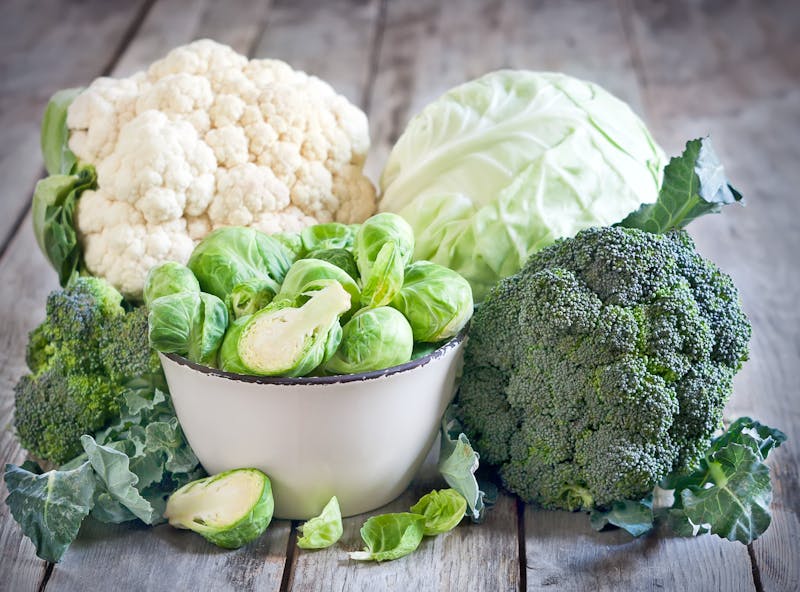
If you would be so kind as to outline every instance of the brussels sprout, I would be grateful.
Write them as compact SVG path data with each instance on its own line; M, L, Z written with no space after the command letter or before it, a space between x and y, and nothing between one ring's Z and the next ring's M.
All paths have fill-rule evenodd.
M344 326L341 343L335 354L329 359L324 368L327 374L350 374L382 369L404 363L410 360L413 346L413 334L408 322L395 308L379 307L359 310Z
M360 304L360 290L355 281L341 268L326 261L315 259L302 259L295 262L289 270L275 299L295 301L297 297L306 290L306 286L312 281L329 279L338 281L350 295L351 310L357 310Z
M303 246L306 252L322 249L342 248L347 249L352 248L354 241L355 233L355 229L350 226L339 223L325 223L311 226L302 230L300 234Z
M236 285L253 278L270 279L275 282L274 290L277 291L293 260L293 254L276 239L254 229L243 227L224 227L214 231L204 238L195 248L187 264L198 280L203 291L213 294L224 301Z
M270 480L262 471L250 468L241 468L228 471L188 483L173 493L168 499L164 516L173 527L195 531L217 546L230 549L236 549L258 538L267 528L272 518L274 506Z
M224 303L214 295L203 293L186 292L163 296L151 302L149 314L149 340L152 348L163 353L175 353L185 356L192 361L207 365L215 365L217 352L225 334L228 322L228 310Z
M151 302L160 297L172 294L185 292L200 293L200 286L192 271L182 264L175 262L167 262L150 269L146 278L143 293L144 304L149 306Z
M221 369L236 373L275 376L304 376L331 357L341 341L342 329L338 318L350 308L350 295L336 280L319 280L309 284L309 292L300 293L297 297L307 296L308 300L298 308L290 300L276 300L260 311L250 316L237 319L231 326L225 336L219 355Z
M456 335L467 323L473 313L473 302L470 284L458 273L445 267L426 261L417 261L406 268L404 282L401 290L392 300L391 305L402 313L408 320L412 328L415 341L436 342Z
M321 249L315 250L307 254L306 258L326 261L338 267L344 271L357 282L359 279L358 269L356 265L355 260L351 252L345 249Z
M282 244L285 248L293 254L293 260L299 259L305 256L306 251L303 245L302 239L299 233L287 232L282 233L276 233L269 235Z
M414 248L414 238L413 231L406 221L398 215L389 213L381 213L370 218L361 225L356 234L354 246L355 259L362 281L362 304L366 306L380 306L388 304L401 287L403 280L403 270L410 261Z
M252 278L236 285L228 296L227 301L229 310L234 318L250 315L265 307L271 302L275 295L275 284L272 280L264 279Z

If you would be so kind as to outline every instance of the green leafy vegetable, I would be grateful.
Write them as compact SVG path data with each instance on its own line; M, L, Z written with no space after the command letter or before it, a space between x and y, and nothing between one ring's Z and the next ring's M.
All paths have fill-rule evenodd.
M598 531L610 525L622 528L635 537L641 536L652 529L654 520L652 495L640 500L625 500L613 502L610 508L605 510L593 509L590 514L590 521L593 528Z
M461 425L452 415L454 408L450 407L442 420L440 452L438 464L438 469L449 486L458 492L466 501L468 508L467 513L474 522L482 520L486 508L484 502L484 492L480 490L475 474L479 466L479 454L474 451L466 435L459 432Z
M77 158L68 147L69 131L66 121L68 108L77 96L82 92L84 88L72 88L58 91L50 99L44 113L41 126L41 149L47 171L49 175L66 175L72 173L77 163Z
M368 560L381 561L397 559L413 552L419 545L423 537L426 520L425 516L412 513L394 513L370 517L361 528L361 536L366 546L363 551L352 552L348 555L351 559L364 561Z
M300 233L303 249L308 253L316 250L325 249L351 249L353 246L357 226L347 225L339 223L324 223L310 226L303 229Z
M199 294L201 290L198 282L191 270L177 262L170 261L151 268L147 275L143 291L143 298L145 305L149 307L158 297L181 293L192 293Z
M230 549L238 548L258 538L267 528L272 518L274 506L270 480L262 471L250 468L241 468L228 471L188 483L173 493L167 503L165 516L173 527L193 530L217 546Z
M411 328L405 317L395 309L387 307L361 309L343 327L341 341L336 352L326 363L324 367L325 372L333 374L350 374L382 369L402 364L410 360L413 347L413 337Z
M643 205L620 222L620 226L640 229L655 233L664 233L671 229L682 228L698 217L710 213L719 213L724 205L741 202L742 195L728 183L724 170L712 146L709 137L688 141L682 156L672 158L664 171L664 179L658 198L655 203Z
M573 236L582 229L616 223L641 204L656 201L666 158L641 121L627 105L597 85L557 73L500 70L455 87L425 107L408 125L391 150L381 177L380 210L401 214L416 232L415 259L429 260L457 271L470 282L476 302L481 302L495 282L521 269L530 255L561 237Z
M381 213L370 218L361 225L355 237L354 252L356 262L362 282L362 305L375 307L387 305L402 287L405 267L410 261L414 250L414 232L405 220L396 214L388 213Z
M337 498L333 496L323 509L320 515L312 518L297 529L303 534L297 540L298 547L305 549L319 549L328 547L336 543L341 537L343 533L342 517Z
M275 287L275 283L268 279L251 278L234 286L228 297L227 302L232 318L238 318L252 314L266 307L273 299L276 294Z
M442 266L426 261L417 261L406 268L402 288L392 299L391 306L399 310L408 319L413 331L414 341L438 342L454 336L464 327L472 315L473 307L472 291L468 282L456 272Z
M77 200L85 189L93 189L96 185L96 174L93 166L78 166L74 173L54 174L39 181L35 187L32 206L33 231L40 249L56 271L61 285L66 286L70 280L78 275L83 269L81 250L74 225Z
M275 300L286 300L294 302L306 291L308 285L319 280L335 280L345 289L350 296L350 310L355 311L360 307L361 292L355 280L341 268L327 261L309 258L296 261L288 271Z
M467 508L466 500L459 492L453 489L446 489L442 490L434 490L424 496L409 510L413 513L425 516L424 536L433 536L447 532L457 526L465 516Z
M306 258L322 260L332 264L338 267L347 273L356 283L359 279L359 274L355 259L351 252L346 249L340 248L335 249L318 249L308 253Z
M6 503L24 533L35 544L37 556L47 561L58 562L77 535L82 522L92 507L95 485L94 472L87 461L70 471L50 471L40 474L9 464L5 466L5 482L9 492Z

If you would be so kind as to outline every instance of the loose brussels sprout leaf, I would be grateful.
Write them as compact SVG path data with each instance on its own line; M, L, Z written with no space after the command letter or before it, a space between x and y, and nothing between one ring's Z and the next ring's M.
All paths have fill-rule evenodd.
M297 529L303 534L297 540L298 547L305 549L319 549L328 547L336 543L341 537L343 533L343 527L341 513L337 498L334 495L322 511L320 515L310 519Z
M292 260L300 259L307 253L303 245L302 239L299 233L286 232L284 233L276 233L269 235L282 244L293 255Z
M217 546L230 549L238 548L256 539L265 531L271 520L274 506L270 480L262 471L250 468L241 468L228 471L192 482L180 488L169 497L164 515L174 527L193 530Z
M460 431L462 426L454 416L454 411L451 405L446 411L442 421L440 451L438 469L449 486L457 491L466 499L468 507L468 514L474 522L482 521L486 510L485 493L480 487L474 473L479 469L479 455L472 447L466 435Z
M404 265L398 245L394 243L385 243L376 259L370 267L369 275L363 277L362 301L363 305L371 307L385 306L390 303L396 294L401 290L404 279Z
M455 271L427 261L418 261L407 267L402 288L392 301L391 305L396 308L408 319L413 331L415 341L436 342L455 336L467 323L473 313L473 303L471 287L467 281Z
M305 303L297 308L289 300L277 300L253 315L239 319L232 324L225 336L219 357L221 368L226 371L248 374L275 376L304 376L323 363L336 351L342 336L342 329L338 318L350 308L350 296L336 280L319 280Z
M254 229L243 227L224 227L214 231L204 238L195 248L187 264L198 280L203 291L215 295L224 301L236 285L253 278L270 278L279 284L282 282L293 260L293 254L276 239Z
M356 283L359 279L358 269L356 265L355 260L351 252L345 249L340 249L319 249L308 253L307 258L312 259L316 259L326 261L338 267L346 272Z
M353 247L355 232L351 226L339 223L324 223L307 227L300 232L303 246L306 252L322 249L349 249Z
M411 328L401 313L389 307L378 307L359 311L344 325L341 343L336 352L325 365L325 372L331 374L353 374L386 368L410 361L413 345L413 338Z
M320 280L335 280L350 294L351 310L357 310L361 299L361 292L355 281L345 271L333 264L326 261L315 259L302 259L295 262L288 271L275 300L284 300L295 301L307 288L308 284Z
M361 536L366 546L363 551L349 553L350 558L356 560L372 560L377 561L394 560L409 554L417 548L422 540L426 521L425 516L412 513L395 513L375 516L368 519L361 528Z
M162 296L185 292L200 293L200 286L192 271L182 264L175 262L167 262L150 269L146 278L143 293L144 304L148 306L156 299Z
M192 361L208 365L213 365L227 328L228 320L228 309L219 298L210 294L186 292L163 296L152 301L148 317L149 321L149 340L152 348L162 353L174 353L185 356Z
M227 300L229 309L234 318L238 318L252 314L262 309L270 303L279 289L278 285L269 278L263 279L253 278L236 285L229 295Z
M426 519L423 531L425 536L432 536L444 533L456 527L465 516L467 505L465 498L454 489L446 489L442 490L434 490L422 497L410 510L413 513L422 515Z
M390 213L382 213L371 217L360 226L356 234L353 250L360 275L365 282L371 274L371 269L383 247L387 243L393 243L397 245L398 253L404 267L410 262L414 249L414 234L412 229L406 221L398 215Z

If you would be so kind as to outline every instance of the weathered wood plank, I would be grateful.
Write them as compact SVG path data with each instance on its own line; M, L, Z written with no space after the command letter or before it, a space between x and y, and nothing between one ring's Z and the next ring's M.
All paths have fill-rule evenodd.
M39 151L39 120L49 95L60 88L77 85L102 73L130 28L134 25L146 3L140 0L115 7L101 0L67 4L54 1L32 3L14 0L3 4L3 17L0 21L0 126L3 131L3 141L0 145L0 175L4 180L3 198L0 202L0 244L6 245L18 219L26 211L34 183L43 170ZM0 273L4 279L0 288L0 316L3 320L0 339L0 459L3 463L20 463L25 457L14 436L12 425L13 396L12 387L24 370L24 350L28 332L43 316L44 294L55 285L55 278L39 254L26 220L26 230L9 243L7 254L0 263ZM36 590L45 575L46 563L35 557L33 545L24 537L4 505L0 506L0 573L4 590ZM0 499L5 499L7 492L4 484L0 484ZM35 264L29 264L28 257L34 257Z
M529 546L527 552L527 590L556 590L568 592L636 590L688 590L700 592L725 591L734 592L755 590L746 553L744 560L730 561L729 549L735 545L712 536L701 539L671 538L666 530L650 533L637 539L620 530L598 533L592 529L586 514L538 510L527 507L525 513L525 530L528 542L535 541L535 546Z
M453 591L472 590L510 591L519 589L519 577L516 501L508 495L501 495L484 523L478 526L465 520L454 530L436 537L426 537L414 553L398 560L383 563L351 561L346 553L363 549L364 545L360 535L360 528L369 516L393 512L406 512L424 494L447 486L438 474L435 463L437 443L409 489L396 500L372 512L345 519L343 536L335 546L324 550L308 551L296 548L292 573L288 590L342 591L347 590L396 591L421 590Z
M361 104L369 78L371 50L376 31L380 0L338 0L322 3L311 0L279 0L274 3L271 9L266 31L257 44L253 56L260 58L272 58L284 60L294 68L320 77L332 85L335 90L357 105Z
M3 131L3 141L0 145L0 175L3 179L4 194L0 204L0 245L4 244L27 207L35 182L42 173L42 161L39 151L39 127L41 115L50 95L57 90L86 83L103 72L118 51L130 27L134 25L148 0L115 3L99 0L76 2L10 0L3 3L3 15L0 21L0 118L0 127Z
M800 502L798 471L800 454L795 443L800 437L800 345L796 335L800 320L796 302L800 286L796 260L800 244L795 222L800 211L795 191L800 181L800 145L797 140L800 116L800 5L791 2L665 3L635 1L630 12L635 41L645 72L645 93L655 134L674 152L685 139L710 133L730 175L746 196L748 206L697 221L690 229L701 251L734 277L752 324L751 358L737 377L727 416L751 415L786 431L790 441L771 460L774 490L773 523L769 531L752 545L757 583L765 590L797 590L800 586Z

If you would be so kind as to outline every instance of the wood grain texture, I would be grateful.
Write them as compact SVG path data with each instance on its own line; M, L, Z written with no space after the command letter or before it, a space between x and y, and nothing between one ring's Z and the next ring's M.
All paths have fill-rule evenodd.
M0 126L4 139L0 146L0 176L3 180L3 198L0 202L0 245L4 244L19 218L24 215L36 181L42 175L43 163L39 151L39 125L42 112L51 94L60 89L85 84L104 71L124 43L128 31L135 23L147 0L114 3L103 0L89 0L78 2L8 0L3 2L0 26Z
M4 137L0 147L0 175L3 179L3 198L0 202L0 245L5 245L19 218L27 209L35 181L44 173L39 147L39 120L49 96L60 88L79 85L101 74L119 49L127 32L135 23L146 2L127 2L123 7L96 0L69 4L53 1L31 2L12 0L3 3L3 17L0 21L0 125ZM0 464L21 462L25 457L13 433L13 385L25 370L24 351L28 332L43 316L44 295L56 284L55 277L40 255L30 230L30 220L25 218L21 232L11 242L0 264L0 306L2 325L0 338ZM36 557L33 545L24 537L5 505L0 505L0 590L36 590L45 576L46 563ZM0 499L5 499L7 491L4 483L0 483Z
M369 516L393 512L405 512L425 494L432 490L448 487L439 475L435 464L438 448L436 444L409 489L396 500L375 511L343 520L344 533L339 543L330 548L316 551L295 550L292 573L288 583L288 590L343 591L349 590L394 591L398 592L435 590L440 592L471 590L504 591L518 590L519 584L516 502L509 495L502 495L482 525L475 525L466 520L453 530L437 537L426 537L414 553L398 560L382 563L353 561L348 559L347 552L362 550L364 546L359 530Z
M557 511L532 510L529 506L525 512L525 530L527 537L527 590L555 590L567 592L636 590L683 590L695 592L741 592L755 590L746 551L743 546L711 537L700 539L670 538L668 531L652 532L636 540L621 530L598 533L592 529L586 514ZM730 549L735 546L746 553L743 560L731 561Z
M700 250L734 278L753 328L750 359L735 380L734 394L725 413L730 419L747 414L784 430L790 439L770 460L774 492L772 527L751 546L756 565L755 576L764 590L787 591L800 589L800 447L800 341L797 336L800 319L796 301L800 286L797 262L800 238L795 226L800 210L796 189L800 184L800 40L800 4L787 2L665 3L634 1L629 12L633 39L645 73L645 95L654 133L673 154L685 139L710 134L732 181L743 191L748 205L696 221L689 228Z
M332 85L335 90L357 105L362 103L370 76L370 59L377 32L380 0L335 0L322 3L311 0L278 0L272 5L265 33L256 45L253 55L259 58L267 57L284 60L294 68L320 77Z
M61 562L55 567L45 589L54 591L101 592L116 589L134 592L160 590L266 591L279 589L285 560L287 537L286 522L272 523L264 535L249 545L236 550L227 550L216 547L191 531L180 531L167 525L147 527L140 523L134 523L112 526L87 519L82 528L79 536Z

